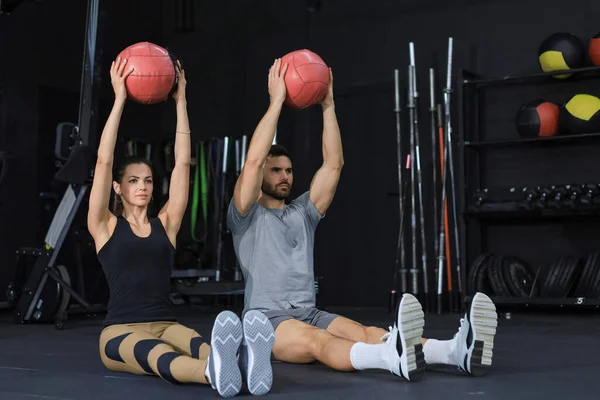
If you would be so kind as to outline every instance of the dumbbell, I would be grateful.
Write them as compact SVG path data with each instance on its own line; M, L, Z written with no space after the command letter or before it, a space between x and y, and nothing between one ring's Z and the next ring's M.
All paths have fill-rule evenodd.
M540 208L546 208L548 199L552 196L553 191L549 188L544 186L539 186L536 191L537 191L538 196L535 202L535 205Z
M584 192L581 185L567 185L567 189L568 193L564 200L564 206L568 207L575 208L578 203L580 202Z
M523 202L521 203L524 208L529 209L531 209L534 205L535 207L535 200L537 200L539 195L538 193L538 189L534 187L523 187L521 190L523 194L524 198Z
M474 197L475 197L475 202L478 207L488 201L488 190L486 187L485 189L481 189L477 190Z

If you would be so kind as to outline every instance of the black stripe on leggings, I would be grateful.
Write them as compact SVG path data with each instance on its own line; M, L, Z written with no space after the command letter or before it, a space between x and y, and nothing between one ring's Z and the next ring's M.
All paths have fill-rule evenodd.
M193 337L190 342L191 356L192 358L199 359L199 354L201 345L207 342L201 337Z
M136 343L134 347L134 355L136 360L145 372L152 374L154 373L150 367L148 360L148 356L150 352L156 346L165 342L157 339L145 339L147 340L142 340Z
M124 363L124 361L120 355L119 348L124 339L129 336L132 333L126 333L116 337L109 340L105 345L104 351L107 357L108 358L114 361Z
M171 372L171 368L170 368L172 361L181 355L176 352L169 352L162 355L158 358L157 366L160 376L165 380L171 383L175 384L179 384L180 382L176 380L173 376Z

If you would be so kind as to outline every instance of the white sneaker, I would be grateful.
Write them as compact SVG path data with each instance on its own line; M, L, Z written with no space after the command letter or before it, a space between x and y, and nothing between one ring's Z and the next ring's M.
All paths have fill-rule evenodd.
M497 319L496 307L490 298L486 295L482 293L477 293L473 298L467 314L461 320L461 325L458 332L455 336L456 344L455 348L450 356L450 361L454 363L462 370L474 376L481 376L486 374L492 364L494 342L497 326Z
M211 338L211 351L208 360L209 379L213 388L217 390L222 397L231 397L237 395L241 389L242 383L241 373L238 364L238 352L242 339L242 325L237 315L230 311L223 311L217 317L213 326Z
M404 294L399 304L397 322L390 328L390 332L384 336L386 343L390 348L390 356L386 361L391 372L410 381L418 381L423 377L425 370L425 361L421 341L424 325L424 315L421 305L415 297L409 294Z
M271 356L272 350L275 340L273 325L265 315L259 311L255 310L250 310L244 316L243 328L244 334L244 342L240 349L240 367L247 384L249 392L254 395L263 395L269 392L271 388L273 380L273 376L271 362Z

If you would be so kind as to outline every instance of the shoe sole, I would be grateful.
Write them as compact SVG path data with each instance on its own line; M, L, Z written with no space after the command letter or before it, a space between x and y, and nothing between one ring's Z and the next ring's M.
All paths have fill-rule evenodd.
M210 374L214 381L212 383L218 392L223 397L231 397L237 395L241 389L242 383L241 373L238 365L237 354L242 338L242 325L237 315L230 311L224 311L219 314L216 319L213 328L211 338L211 352L209 358L209 366Z
M409 294L405 294L400 301L398 312L398 329L400 337L396 345L398 353L401 354L400 361L400 369L404 377L412 382L420 380L424 375L426 365L421 341L424 327L424 315L421 304L415 297Z
M487 374L492 364L494 341L497 328L498 318L495 305L489 297L481 293L479 293L474 296L471 306L469 316L470 330L469 334L472 335L472 342L469 347L464 361L464 365L467 371L473 376L479 377Z
M271 355L275 340L274 330L272 324L264 314L256 310L252 310L245 313L243 326L245 341L247 346L248 356L248 370L246 378L248 389L252 395L263 395L269 392L272 386L273 378L271 360Z

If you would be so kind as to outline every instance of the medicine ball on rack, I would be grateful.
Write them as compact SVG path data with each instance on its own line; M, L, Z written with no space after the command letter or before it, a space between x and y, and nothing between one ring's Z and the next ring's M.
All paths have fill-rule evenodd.
M517 113L515 121L518 133L524 138L533 137L541 137L554 136L558 133L559 123L559 106L551 102L541 99L536 99L523 104L520 108Z
M596 35L591 38L589 45L588 53L590 58L592 62L595 66L600 66L600 33L597 33Z
M560 109L560 126L562 132L569 133L593 133L600 132L600 98L589 94L576 94L567 101Z
M575 35L568 33L556 33L551 35L542 42L538 51L538 57L541 68L545 72L559 71L582 67L585 62L585 48L581 40ZM571 74L558 74L553 77L563 79L569 77Z

